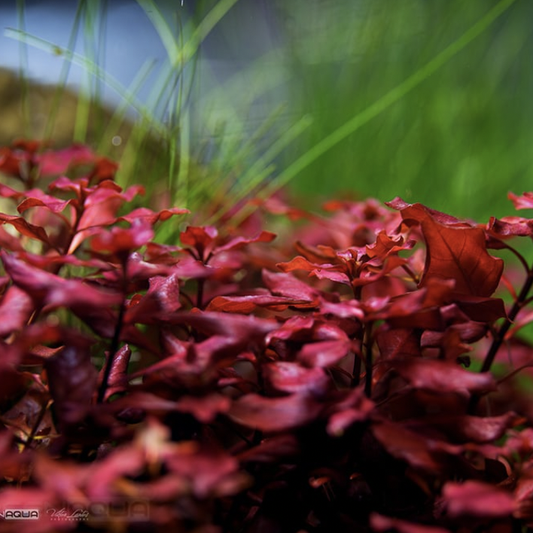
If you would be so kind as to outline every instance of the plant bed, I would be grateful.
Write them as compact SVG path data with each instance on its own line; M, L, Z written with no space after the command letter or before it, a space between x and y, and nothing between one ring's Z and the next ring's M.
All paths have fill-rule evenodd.
M353 531L414 533L523 531L533 523L533 421L531 377L532 351L523 330L533 319L529 304L533 270L513 242L532 235L533 220L512 216L481 225L396 199L384 206L376 201L330 201L321 216L290 207L277 197L257 204L254 213L236 227L187 225L188 212L176 206L155 211L139 206L140 185L123 191L113 179L117 166L83 146L51 151L31 142L20 142L0 150L1 197L17 209L1 213L0 388L1 531L59 531L332 532ZM164 224L180 228L179 242L157 242L157 228ZM509 195L517 209L533 209L533 194Z

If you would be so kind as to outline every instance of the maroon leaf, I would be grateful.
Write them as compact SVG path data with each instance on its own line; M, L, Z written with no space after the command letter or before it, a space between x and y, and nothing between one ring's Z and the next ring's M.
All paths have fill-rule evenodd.
M293 394L289 396L278 398L271 398L253 394L248 394L234 401L228 415L236 422L250 428L266 432L291 431L316 419L322 411L322 406L310 396L305 394Z
M329 389L329 378L321 368L305 368L296 363L286 362L277 362L268 364L263 367L264 376L274 389L282 392L295 393L301 393L308 392L317 395L322 395Z
M425 438L418 433L410 430L397 423L385 422L386 421L372 425L372 431L375 437L392 456L405 461L414 467L430 472L441 472L447 468L446 456L460 453L461 447L450 445L444 442L429 438Z
M6 271L10 276L14 284L29 294L32 298L52 307L65 307L73 309L79 308L90 309L112 306L120 302L120 296L97 288L78 280L69 280L29 265L15 257L2 251L0 255Z
M465 396L471 393L484 393L496 390L496 383L494 377L489 373L474 373L464 369L452 361L413 359L402 359L392 362L393 368L407 381L416 388L437 392L454 392Z
M108 378L106 392L103 401L105 401L118 392L123 392L127 387L127 381L126 379L128 367L131 355L131 350L127 344L126 344L115 353L112 360L112 367ZM100 371L98 377L98 385L100 386L104 376L105 368L104 366Z
M371 412L375 409L375 404L369 399L366 396L361 388L354 388L332 407L333 412L330 417L327 426L327 430L330 435L338 437L343 435L347 428L356 423L365 421L369 419Z
M65 348L46 360L45 367L47 371L51 394L54 401L54 409L62 428L81 422L89 411L93 395L96 389L97 379L97 372L91 361L89 351L82 346L65 346Z

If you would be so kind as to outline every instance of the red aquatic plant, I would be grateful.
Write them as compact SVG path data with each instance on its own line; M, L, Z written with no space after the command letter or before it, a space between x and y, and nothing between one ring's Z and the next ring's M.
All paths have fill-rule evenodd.
M481 225L396 199L383 206L376 201L328 203L322 215L288 207L279 199L255 203L257 211L238 228L193 225L186 209L166 208L156 212L139 205L140 185L123 190L114 180L116 165L81 145L57 151L30 141L0 149L2 212L0 216L0 348L0 527L1 531L130 530L217 532L310 532L353 531L414 533L519 532L533 526L533 421L531 374L533 354L527 326L532 322L531 295L533 268L516 242L533 236L533 220L513 215ZM177 242L156 242L160 224L174 224ZM533 194L509 195L516 209L533 209ZM275 218L278 236L267 230Z

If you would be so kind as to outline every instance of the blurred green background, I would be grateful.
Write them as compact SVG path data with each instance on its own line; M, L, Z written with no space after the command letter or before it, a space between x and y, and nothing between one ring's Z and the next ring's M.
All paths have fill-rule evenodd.
M267 195L286 185L301 204L316 206L323 200L339 197L391 199L397 196L463 217L485 221L490 215L503 216L514 212L506 192L533 190L533 2L529 0L196 0L137 0L167 53L166 62L158 62L156 80L148 77L149 68L126 88L112 118L103 125L134 122L133 145L123 144L123 182L145 182L154 195L166 188L172 203L202 211L211 199L222 212L252 192ZM82 42L82 49L60 50L36 32L25 32L24 24L6 33L28 48L42 48L63 61L81 65L88 75L81 110L76 113L76 139L82 141L91 103L84 100L99 98L102 86L109 85L113 72L104 73L112 47L108 44L119 23L105 20L114 4L104 0L80 1L70 43ZM149 84L152 96L137 106L134 99ZM146 169L143 146L149 146L151 164ZM24 1L17 1L20 21L24 21ZM87 138L94 140L99 134L93 131Z
M292 181L292 187L302 195L319 195L326 198L339 191L356 191L362 197L373 196L385 201L398 195L410 202L418 201L459 216L485 219L491 215L511 214L512 206L505 196L509 190L519 193L533 189L533 2L526 0L505 3L483 0L366 0L355 2L308 2L303 0L287 2L284 8L293 22L289 35L288 55L294 74L290 84L292 104L313 116L313 124L284 157L283 164L289 166L294 154L303 153L402 84L447 49L478 25L479 34L475 35L444 64L301 171ZM493 21L482 21L496 5L502 13Z

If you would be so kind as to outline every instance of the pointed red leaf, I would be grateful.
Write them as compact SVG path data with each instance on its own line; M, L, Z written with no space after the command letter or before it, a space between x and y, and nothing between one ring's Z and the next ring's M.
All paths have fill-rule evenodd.
M402 208L401 213L404 220L414 220L420 224L426 241L427 251L425 271L420 286L425 286L431 279L453 279L455 283L454 289L456 293L467 295L487 297L494 292L499 282L503 268L503 263L501 259L490 256L486 250L485 232L480 228L472 227L463 223L444 224L436 219L430 210L420 204L411 204Z

